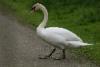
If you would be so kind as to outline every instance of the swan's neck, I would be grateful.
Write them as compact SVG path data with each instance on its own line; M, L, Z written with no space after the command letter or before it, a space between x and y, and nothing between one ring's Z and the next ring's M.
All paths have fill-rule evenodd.
M45 28L46 24L48 20L48 13L46 8L42 5L41 4L40 8L42 11L44 15L44 16L43 20L37 28L40 29L41 28Z

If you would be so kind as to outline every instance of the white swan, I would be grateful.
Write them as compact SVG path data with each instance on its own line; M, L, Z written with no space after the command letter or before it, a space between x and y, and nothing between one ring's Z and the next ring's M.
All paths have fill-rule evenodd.
M56 27L51 27L45 28L46 24L48 20L48 13L46 8L44 7L46 6L41 5L43 4L37 3L36 4L32 6L32 10L35 11L40 9L40 11L41 9L44 15L44 18L40 25L37 27L37 32L38 36L39 36L44 40L51 44L52 45L56 48L56 47L62 49L63 55L62 54L62 59L66 58L65 57L65 49L68 47L75 47L75 48L83 46L91 45L92 44L84 43L81 39L81 38L76 35L76 34L72 32L67 29ZM53 51L47 56L43 58L47 58L51 56L53 52L54 54L55 50L54 48Z

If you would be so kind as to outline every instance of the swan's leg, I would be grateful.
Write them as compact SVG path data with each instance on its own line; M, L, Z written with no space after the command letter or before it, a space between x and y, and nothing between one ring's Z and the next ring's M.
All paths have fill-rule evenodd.
M49 58L56 50L56 48L54 48L48 56Z
M50 57L56 50L56 48L55 48L50 52L51 53L43 57L39 57L39 59L46 59Z
M65 59L66 57L65 53L65 49L63 49L62 52L63 52L62 59Z
M52 58L55 60L61 60L66 58L65 55L65 49L62 49L62 54L60 58L56 57L58 58Z

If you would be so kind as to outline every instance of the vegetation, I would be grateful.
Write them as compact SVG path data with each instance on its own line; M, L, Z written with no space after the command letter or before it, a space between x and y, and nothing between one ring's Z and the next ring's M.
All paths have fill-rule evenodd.
M52 0L54 1L50 0L40 0L40 2L44 4L47 8L49 13L49 17L48 26L54 26L63 27L71 30L76 33L82 38L83 38L84 41L89 43L93 43L95 45L91 46L85 47L79 50L78 49L76 53L81 52L80 55L83 54L87 56L85 57L88 57L93 60L97 62L99 65L100 63L100 42L99 44L100 38L100 28L99 30L100 24L100 1L98 0ZM0 3L0 5L11 10L15 14L23 20L23 23L33 25L33 27L37 26L40 22L42 18L40 17L42 17L42 13L41 12L37 12L33 14L31 12L31 8L33 4L37 2L37 0L1 0Z

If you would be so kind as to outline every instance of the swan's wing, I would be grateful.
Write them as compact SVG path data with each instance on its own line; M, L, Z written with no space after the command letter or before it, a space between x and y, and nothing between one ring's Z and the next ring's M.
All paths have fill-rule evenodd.
M79 37L74 33L68 30L63 28L53 27L48 27L50 28L46 28L45 31L46 32L50 33L51 34L52 33L54 35L59 35L59 36L64 38L68 41L83 41L79 38L81 37Z

